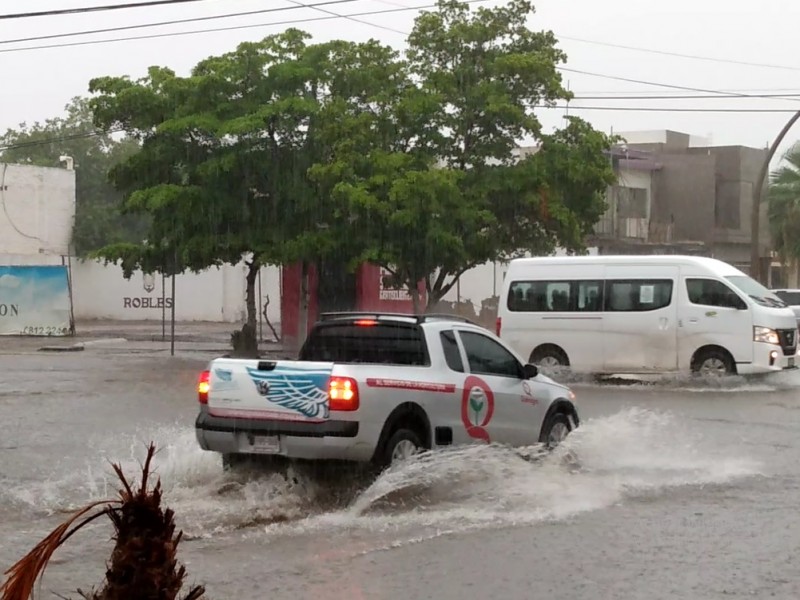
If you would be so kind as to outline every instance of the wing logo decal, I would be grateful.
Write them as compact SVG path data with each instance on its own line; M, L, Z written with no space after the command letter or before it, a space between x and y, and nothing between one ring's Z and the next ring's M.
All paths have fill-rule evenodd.
M279 373L262 371L248 367L246 369L259 394L265 397L269 402L301 414L309 418L328 418L329 412L327 387L330 376L330 371L318 371L284 368Z

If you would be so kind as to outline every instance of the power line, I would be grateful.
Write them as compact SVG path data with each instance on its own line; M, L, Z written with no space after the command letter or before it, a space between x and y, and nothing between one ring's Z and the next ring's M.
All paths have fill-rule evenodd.
M216 20L271 13L297 10L302 7L294 6L286 6L217 15L211 15L140 24L71 32L5 40L0 40L0 44L8 44L37 41L70 37L116 32L171 25ZM315 4L306 5L306 8L313 8L317 6L347 4L360 0L324 0Z
M559 110L583 110L629 112L656 112L719 113L795 113L799 111L791 109L728 108L670 107L633 107L611 106L576 106L571 104L554 106L536 105L532 108ZM8 150L19 149L68 141L126 132L122 127L113 129L71 134L63 136L17 143L0 146L0 152Z
M717 94L659 95L585 95L576 93L572 100L665 100L712 99L722 99L726 100L737 99L783 99L792 100L800 96L800 93L784 94L739 95L731 96Z
M682 92L678 90L671 92L664 90L653 90L635 89L633 90L584 90L580 92L574 91L577 94L594 94L614 96L618 95L637 94L647 95L648 94L679 94ZM794 87L792 88L728 88L727 92L731 93L736 92L757 92L761 94L765 94L781 92L780 96L790 96L800 92L800 88Z
M744 61L732 59L727 59L669 51L660 50L600 41L568 36L558 35L556 38L589 44L616 48L646 53L677 57L681 58L739 65L753 67L777 69L795 71L800 71L800 67Z
M793 114L799 111L796 109L768 109L746 108L732 108L666 107L626 107L604 106L583 106L570 104L556 106L538 105L534 108L548 108L566 110L570 111L579 110L613 111L622 112L679 112L702 113L780 113Z
M0 20L5 20L74 14L79 14L136 8L199 2L208 0L152 0L143 2L87 7L72 8L23 13L0 14Z
M762 98L770 99L769 95L749 94L729 92L704 88L699 88L674 84L663 83L637 79L611 75L570 68L566 67L555 67L561 71L607 79L652 86L680 90L711 94L729 97Z
M0 152L10 150L21 149L62 142L101 136L108 135L115 133L123 132L125 129L117 128L113 129L96 131L72 134L56 137L17 143L0 146Z
M362 24L407 36L408 33L394 28L374 23L356 18L351 15L342 15L335 12L312 5L307 5L295 0L286 0L286 1L304 8L308 8L339 18L343 18Z
M284 25L289 25L346 18L387 14L438 8L437 3L417 6L392 9L386 9L367 11L338 16L311 17L302 19L295 19L255 24L240 25L205 29L134 36L119 38L110 38L98 40L86 40L82 41L13 48L0 49L0 53L9 53L33 50L51 49L142 40L192 35L277 26ZM483 3L489 0L463 0L467 4ZM310 8L329 3L323 3L304 5ZM286 7L290 9L297 9L300 7Z

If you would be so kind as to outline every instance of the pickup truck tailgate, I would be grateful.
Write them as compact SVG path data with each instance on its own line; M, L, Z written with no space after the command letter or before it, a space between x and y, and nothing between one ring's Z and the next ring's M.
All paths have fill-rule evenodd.
M212 361L209 368L209 378L208 409L210 414L222 417L322 421L329 418L329 384L334 362L317 362L250 360L218 358Z

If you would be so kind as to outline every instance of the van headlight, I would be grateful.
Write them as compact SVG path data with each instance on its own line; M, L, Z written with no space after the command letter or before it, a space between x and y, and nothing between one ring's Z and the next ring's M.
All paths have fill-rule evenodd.
M764 327L756 326L754 328L754 336L753 338L754 342L760 342L775 345L780 345L780 340L778 334L774 329Z

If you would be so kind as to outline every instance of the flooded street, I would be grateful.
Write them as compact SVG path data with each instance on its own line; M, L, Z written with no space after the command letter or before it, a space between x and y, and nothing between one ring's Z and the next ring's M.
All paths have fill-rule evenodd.
M499 447L473 447L426 457L384 475L363 491L327 489L300 478L296 484L275 476L237 477L223 473L218 456L200 451L194 439L195 375L212 353L132 352L130 343L67 353L0 353L0 567L4 571L72 510L91 500L114 496L117 486L108 461L121 461L126 474L134 479L149 440L158 444L157 473L162 477L166 499L187 537L178 552L193 582L206 584L209 598L251 599L270 598L384 599L417 598L624 598L629 599L800 598L800 577L795 566L800 548L798 453L800 449L800 373L753 381L737 379L718 387L680 380L646 387L573 383L583 424L554 455L535 465ZM111 547L111 525L103 521L77 534L55 555L42 589L66 595L99 584ZM562 459L567 450L579 460L576 468Z

